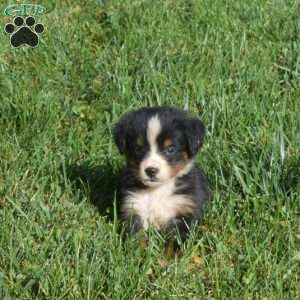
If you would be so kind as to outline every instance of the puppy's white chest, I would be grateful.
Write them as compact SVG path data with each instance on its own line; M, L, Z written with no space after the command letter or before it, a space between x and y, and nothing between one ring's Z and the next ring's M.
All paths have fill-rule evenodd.
M125 200L123 208L123 212L128 216L136 215L140 217L142 221L144 229L147 229L150 224L157 228L166 225L171 219L176 217L182 210L192 209L192 201L188 199L182 195L178 195L174 194L175 189L173 180L171 182L160 187L153 189L132 193L131 192Z
M135 198L132 203L134 207L134 209L141 218L145 229L151 224L159 228L163 224L167 223L172 217L175 217L174 208L172 205L172 199L171 195L163 195L163 193L156 192L148 193L142 193Z

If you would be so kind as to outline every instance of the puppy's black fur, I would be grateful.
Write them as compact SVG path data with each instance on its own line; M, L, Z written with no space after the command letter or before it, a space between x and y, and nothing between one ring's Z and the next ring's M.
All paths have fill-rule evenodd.
M121 219L126 225L128 232L132 233L153 226L172 236L178 231L182 240L186 239L192 225L200 219L209 198L209 192L207 180L202 171L194 165L194 158L202 146L205 134L205 127L200 120L192 117L187 113L172 107L157 107L145 108L127 113L113 128L114 140L121 154L125 155L127 164L120 181L120 185L117 193Z

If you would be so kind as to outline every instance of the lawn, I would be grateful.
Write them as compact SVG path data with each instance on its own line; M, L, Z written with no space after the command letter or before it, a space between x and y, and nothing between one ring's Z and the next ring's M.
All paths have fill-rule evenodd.
M258 299L300 299L300 10L298 1L234 0L151 0L71 1L57 1L55 10L37 20L46 26L38 48L10 49L8 34L0 33L0 299ZM112 141L111 126L124 113L136 107L166 104L189 110L206 124L208 133L205 144L197 160L208 176L213 196L204 219L194 231L181 256L165 260L163 253L162 241L158 235L151 235L148 247L143 252L136 238L122 239L113 207L117 175L124 162ZM2 28L11 18L1 17Z

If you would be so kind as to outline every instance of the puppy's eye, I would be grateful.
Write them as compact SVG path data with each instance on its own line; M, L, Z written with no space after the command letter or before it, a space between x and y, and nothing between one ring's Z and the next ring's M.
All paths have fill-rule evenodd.
M177 150L176 146L174 145L170 145L164 149L165 154L170 156L171 155L175 154Z
M142 152L144 151L142 146L138 145L136 145L134 150L137 155L144 153Z

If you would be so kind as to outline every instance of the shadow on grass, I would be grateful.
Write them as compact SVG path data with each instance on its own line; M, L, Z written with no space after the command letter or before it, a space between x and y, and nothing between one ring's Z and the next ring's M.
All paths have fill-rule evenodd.
M86 163L80 165L76 164L66 166L66 175L73 185L75 189L80 191L81 197L87 196L91 203L96 207L98 211L102 216L106 216L110 221L113 220L114 214L114 205L115 193L117 188L120 171L115 172L113 166L107 165L95 166L91 166Z
M282 169L282 175L281 173L280 184L281 188L285 191L288 196L290 196L293 194L297 193L298 189L300 185L300 156L296 157L294 157L288 160L285 164Z

